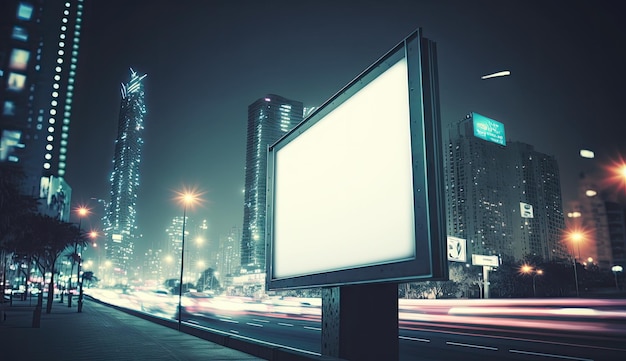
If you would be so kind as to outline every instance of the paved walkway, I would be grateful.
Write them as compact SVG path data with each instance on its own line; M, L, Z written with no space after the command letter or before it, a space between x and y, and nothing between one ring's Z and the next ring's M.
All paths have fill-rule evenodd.
M71 308L55 299L50 315L45 312L45 299L39 328L32 328L33 313L37 299L30 301L14 301L11 307L6 302L3 306L6 314L6 320L0 320L0 360L44 360L48 361L59 360L113 360L117 361L130 360L258 360L262 359L134 316L113 308L85 299L81 313L77 313L77 303L75 298Z

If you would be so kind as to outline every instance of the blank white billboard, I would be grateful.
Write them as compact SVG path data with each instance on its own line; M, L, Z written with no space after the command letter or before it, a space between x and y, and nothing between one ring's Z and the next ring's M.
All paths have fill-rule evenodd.
M274 233L275 260L274 275L278 277L290 277L412 258L415 254L413 200L413 191L409 121L408 82L406 60L402 59L310 128L281 149L276 155L274 212L275 216ZM297 209L297 214L290 213Z
M421 49L424 39L416 32L378 61L283 138L270 147L268 156L267 265L267 285L269 289L292 288L447 277L443 212L443 193L439 171L442 163L438 122L438 103L422 92L422 66L428 66L420 56L429 49ZM437 107L435 116L428 110L433 103ZM423 104L425 96L431 104Z

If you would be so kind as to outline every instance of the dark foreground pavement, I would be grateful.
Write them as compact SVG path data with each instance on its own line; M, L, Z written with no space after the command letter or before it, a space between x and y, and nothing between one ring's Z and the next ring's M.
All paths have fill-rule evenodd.
M275 357L262 358L167 327L92 300L85 299L81 313L77 312L76 301L71 308L65 303L54 302L51 313L45 313L45 299L39 328L33 328L33 313L35 309L36 299L26 301L14 301L11 306L7 303L0 305L5 310L6 320L0 320L0 360L108 360L260 360L279 359ZM290 359L289 355L282 354L281 359Z

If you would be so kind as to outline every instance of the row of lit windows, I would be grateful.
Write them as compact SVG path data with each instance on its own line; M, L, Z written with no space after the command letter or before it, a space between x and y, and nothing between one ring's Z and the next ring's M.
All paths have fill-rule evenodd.
M71 112L71 108L74 86L74 81L78 52L78 45L80 37L80 25L82 13L82 4L78 5L76 24L74 32L74 37L70 61L70 69L66 94L66 104L64 108L63 119L63 123L59 153L58 174L62 177L65 173L65 161L67 149L67 142ZM61 31L58 44L59 48L57 52L58 57L56 61L58 65L55 69L52 97L49 122L50 126L56 123L57 108L59 104L57 100L59 94L62 69L61 65L64 61L63 57L65 54L65 41L68 29L66 25L60 27ZM46 150L52 152L53 146L55 127L49 126L48 131ZM47 152L45 155L44 169L51 169L52 154ZM66 1L64 13L65 17L62 18L62 23L67 25L70 5L72 4Z

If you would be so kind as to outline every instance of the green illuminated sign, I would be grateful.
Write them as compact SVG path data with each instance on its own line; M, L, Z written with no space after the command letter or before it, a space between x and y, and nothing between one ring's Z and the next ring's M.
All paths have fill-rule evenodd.
M499 122L484 116L477 113L472 113L473 123L474 136L498 144L505 146L506 144L504 125Z

